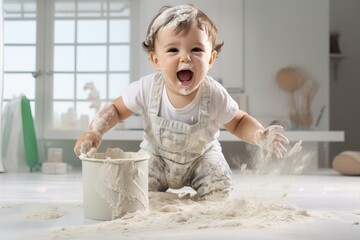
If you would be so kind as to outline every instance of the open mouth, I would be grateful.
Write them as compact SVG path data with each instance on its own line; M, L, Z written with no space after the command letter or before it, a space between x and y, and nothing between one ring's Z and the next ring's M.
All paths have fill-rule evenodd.
M181 70L177 72L177 76L179 80L183 83L187 83L191 81L193 76L193 72L189 70Z

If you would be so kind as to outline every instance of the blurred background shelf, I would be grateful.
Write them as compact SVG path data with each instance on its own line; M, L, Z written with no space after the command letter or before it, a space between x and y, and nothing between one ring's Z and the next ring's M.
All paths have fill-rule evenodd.
M341 142L345 140L345 135L344 131L323 131L308 130L304 131L285 131L284 134L290 141L298 141L300 140L308 142ZM143 140L143 131L138 129L132 130L112 130L108 132L104 135L103 140L135 141L139 141ZM83 132L77 131L65 131L55 131L49 132L47 136L44 137L47 139L54 139L52 140L60 139L75 140ZM240 141L237 137L225 130L222 130L220 134L219 141L224 141L228 142L235 141Z

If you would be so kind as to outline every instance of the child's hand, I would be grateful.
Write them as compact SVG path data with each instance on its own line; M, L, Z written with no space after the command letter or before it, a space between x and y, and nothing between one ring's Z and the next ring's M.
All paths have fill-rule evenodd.
M82 154L92 157L95 154L98 147L100 145L102 136L98 133L93 131L89 131L85 133L81 135L80 135L75 145L74 150L75 153L78 157Z
M278 159L281 159L287 151L283 144L288 144L289 140L283 135L282 136L283 128L284 127L277 125L273 125L268 127L264 130L260 130L257 132L255 134L254 142L261 148L267 151L267 155L266 158L269 159L271 158L274 153Z

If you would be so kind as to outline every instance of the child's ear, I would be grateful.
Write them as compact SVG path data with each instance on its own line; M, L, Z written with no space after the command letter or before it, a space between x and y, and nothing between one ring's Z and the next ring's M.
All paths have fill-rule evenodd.
M213 64L214 63L217 56L217 52L215 49L211 54L209 62L209 68L211 68Z
M152 50L149 54L150 59L152 63L157 70L160 70L160 67L158 59L156 55Z

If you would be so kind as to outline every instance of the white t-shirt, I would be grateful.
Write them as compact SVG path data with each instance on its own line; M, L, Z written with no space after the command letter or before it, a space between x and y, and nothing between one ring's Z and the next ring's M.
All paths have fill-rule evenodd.
M230 122L234 117L238 109L238 105L231 97L223 86L209 76L206 76L204 80L209 82L210 90L210 111L209 116L210 120L208 128L211 134L216 138L217 138L219 134L218 132L220 127L225 124ZM145 119L145 128L150 123L146 121L148 118L148 111L150 100L150 95L156 74L160 73L152 73L154 74L147 75L141 78L137 81L131 83L125 91L122 97L125 105L128 109L135 113L139 113L143 115ZM162 93L161 105L159 113L159 116L186 123L192 125L196 124L198 120L200 104L201 103L202 93L201 89L203 85L202 83L196 96L193 101L183 108L177 109L173 107L168 98L165 87Z

